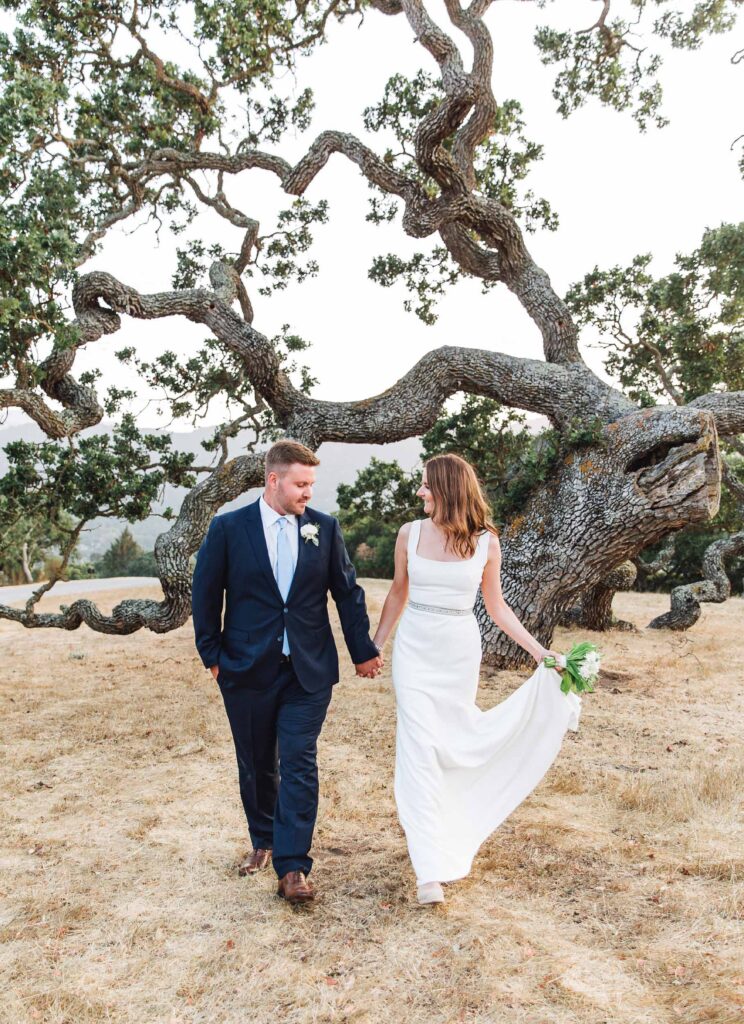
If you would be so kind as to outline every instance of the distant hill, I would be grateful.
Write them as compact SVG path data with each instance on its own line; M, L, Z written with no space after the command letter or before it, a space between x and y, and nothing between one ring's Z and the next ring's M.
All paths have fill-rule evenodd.
M357 473L367 465L373 456L386 461L396 460L405 470L411 470L419 463L420 438L409 438L401 441L383 445L365 444L327 443L320 446L317 453L320 460L311 504L322 511L333 512L336 508L336 493L339 483L353 483ZM123 520L100 518L93 521L81 536L79 548L82 559L97 557L107 549L126 524ZM9 442L16 440L41 441L46 437L34 423L12 424L0 430L0 476L6 472L7 464L4 449ZM145 520L129 526L136 540L146 550L151 550L158 535L168 529L169 523L156 513ZM174 448L195 453L199 464L205 464L205 453L200 442L211 436L212 428L203 428L192 431L172 434ZM158 512L169 505L177 512L186 492L184 488L166 487L163 502L156 506ZM247 492L233 502L223 506L221 512L240 507L256 499L262 489L256 488ZM245 431L230 442L230 457L238 456L252 435ZM528 425L532 431L540 429L545 421L543 417L528 417ZM103 423L97 427L82 434L97 433L111 425ZM150 433L161 433L156 428Z

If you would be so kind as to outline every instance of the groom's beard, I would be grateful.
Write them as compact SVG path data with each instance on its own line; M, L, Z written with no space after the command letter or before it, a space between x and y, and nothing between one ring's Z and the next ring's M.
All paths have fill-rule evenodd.
M310 499L296 499L292 500L278 493L277 497L279 502L284 510L286 514L293 514L299 517L304 511Z

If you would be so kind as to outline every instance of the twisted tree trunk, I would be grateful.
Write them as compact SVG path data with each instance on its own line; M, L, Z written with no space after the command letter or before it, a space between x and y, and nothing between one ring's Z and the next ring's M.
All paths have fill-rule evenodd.
M669 611L653 619L649 624L649 628L660 629L686 630L697 622L702 612L701 603L705 602L722 603L731 596L731 583L725 570L725 561L744 555L744 531L715 542L708 547L704 555L702 568L703 580L675 587L671 593L671 606Z
M615 592L631 590L637 576L637 570L635 565L630 559L612 570L604 580L583 592L577 604L568 608L560 618L559 623L565 626L581 626L594 631L605 631L613 629L633 631L635 628L632 623L616 618L612 610L612 604Z
M695 624L699 618L702 610L700 606L702 602L722 603L731 596L731 582L726 571L726 562L744 555L744 530L715 541L709 545L703 557L702 570L703 579L694 583L678 586L672 590L670 610L649 623L649 628L684 630ZM724 460L722 466L723 479L740 504L740 511L744 513L744 486Z
M29 562L29 553L28 542L24 541L22 545L22 569L24 577L27 583L34 583L33 576Z
M508 524L502 539L503 558L502 583L505 599L531 632L548 647L558 617L588 589L602 582L611 570L682 524L705 521L717 512L720 494L720 464L715 423L711 415L684 406L643 410L616 420L604 428L601 444L571 454L558 469L553 480L537 493L522 515ZM528 663L528 655L493 624L480 604L478 615L484 640L484 658L487 663L512 666Z

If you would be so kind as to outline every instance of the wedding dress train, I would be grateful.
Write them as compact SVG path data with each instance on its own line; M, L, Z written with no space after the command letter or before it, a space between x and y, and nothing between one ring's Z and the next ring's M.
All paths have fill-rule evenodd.
M399 622L392 649L392 675L397 705L395 799L418 883L451 881L467 875L479 846L540 782L560 750L566 729L577 730L582 700L577 695L561 693L559 672L542 665L502 703L484 713L475 704L481 657L480 632L472 610L487 558L490 534L481 535L473 558L451 562L422 558L417 552L421 521L413 522L408 539L409 602Z

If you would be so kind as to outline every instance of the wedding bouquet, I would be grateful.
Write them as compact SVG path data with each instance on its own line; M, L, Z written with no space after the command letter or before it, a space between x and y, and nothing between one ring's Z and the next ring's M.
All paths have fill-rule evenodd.
M567 655L560 656L564 664L564 670L561 676L560 690L565 693L572 691L576 693L589 692L594 692L593 684L597 681L601 660L599 651L595 644L585 641L574 645ZM547 656L542 660L546 667L556 668L557 660L554 656Z

